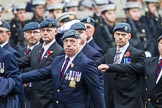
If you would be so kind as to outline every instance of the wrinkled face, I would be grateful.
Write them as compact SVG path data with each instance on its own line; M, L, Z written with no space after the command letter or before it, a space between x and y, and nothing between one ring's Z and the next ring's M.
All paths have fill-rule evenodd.
M150 3L152 2L148 3L148 5L147 5L150 13L152 14L156 14L157 10L156 4L157 5L156 3Z
M42 40L43 40L45 44L47 44L54 40L55 38L55 34L56 36L57 32L56 28L41 28L41 34Z
M127 15L135 21L138 21L139 20L141 15L140 16L140 12L138 8L131 8L133 9L129 9L127 13Z
M32 30L26 31L24 33L24 37L28 45L29 44L31 46L32 46L36 44L40 41L41 35L40 34L40 30L38 29L34 30Z
M23 22L25 21L25 15L26 11L24 10L18 10L16 14L16 17L18 21Z
M158 49L161 56L162 56L162 38L158 43Z
M1 27L0 28L0 44L2 44L9 40L11 34L12 33L8 31L8 29Z
M80 39L70 38L65 38L63 41L64 50L67 56L72 57L79 51L81 43L81 40Z
M131 34L129 33L117 31L115 31L114 34L114 36L117 47L119 47L119 48L127 44L131 37Z
M105 20L111 23L115 23L116 19L115 12L114 10L110 10L110 11L105 12L104 16L103 16Z
M92 36L93 38L93 34L95 30L94 26L88 23L85 23L86 28L87 40L89 40Z
M36 16L43 17L45 9L43 5L38 5L36 6L35 6L34 10L34 14L36 14Z

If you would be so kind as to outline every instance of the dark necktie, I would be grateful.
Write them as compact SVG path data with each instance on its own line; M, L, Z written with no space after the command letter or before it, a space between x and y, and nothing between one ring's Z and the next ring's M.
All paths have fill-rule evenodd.
M120 62L120 55L121 53L119 49L116 51L116 53L115 58L113 64L119 64Z
M29 55L31 51L30 47L29 49L28 47L24 53L24 55Z
M44 48L43 47L40 51L39 60L38 62L40 62L42 58L42 56L44 52Z
M156 79L157 79L159 75L162 68L162 59L160 59L158 63L158 66L156 72Z
M64 73L66 69L70 59L68 56L65 60L63 67L62 65L61 74L61 78L65 77L64 76Z

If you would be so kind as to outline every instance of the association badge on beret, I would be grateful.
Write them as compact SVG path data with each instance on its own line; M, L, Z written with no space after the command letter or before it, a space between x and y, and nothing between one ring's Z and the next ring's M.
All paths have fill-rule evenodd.
M48 27L52 27L52 23L50 23L49 22Z
M87 22L89 23L90 22L90 18L87 18Z
M74 34L75 37L79 37L78 36L77 30Z
M128 30L128 26L125 26L124 29L126 32Z
M70 14L69 17L69 19L74 19L76 17L74 15Z

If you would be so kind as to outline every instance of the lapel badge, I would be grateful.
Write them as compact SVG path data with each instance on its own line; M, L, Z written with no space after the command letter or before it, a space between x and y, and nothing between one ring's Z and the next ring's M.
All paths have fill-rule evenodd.
M87 18L87 22L90 23L90 18Z
M126 32L128 30L128 26L125 26L124 29Z
M73 68L74 67L74 63L71 63L71 67Z
M52 23L50 23L49 22L48 27L52 27Z

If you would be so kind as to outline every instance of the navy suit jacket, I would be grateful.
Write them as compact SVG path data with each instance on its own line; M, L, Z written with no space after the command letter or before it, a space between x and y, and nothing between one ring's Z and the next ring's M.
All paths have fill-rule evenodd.
M61 72L61 68L65 59L65 57L64 55L56 57L53 62L52 65L49 66L41 69L32 71L27 73L23 73L22 75L24 83L32 80L34 81L37 80L41 80L46 79L51 77L52 78L54 94L54 108L85 108L88 100L88 95L89 93L92 100L93 105L94 103L94 108L105 108L104 97L103 92L103 88L100 86L99 81L98 72L95 63L84 55L81 51L74 59L72 63L73 65L74 66L70 65L71 66L67 69L68 71L70 70L81 73L80 81L76 83L75 87L69 87L70 81L65 79L66 75L61 81L60 76Z
M2 47L7 50L18 58L21 56L20 53L19 53L7 43L7 44Z
M88 43L88 44L95 49L100 53L103 55L104 53L102 49L97 45L93 39Z
M144 74L145 84L145 88L146 86L145 90L146 94L145 103L145 108L162 108L162 91L161 93L162 89L162 76L156 85L156 72L159 59L158 57L151 57L146 59L145 60L143 63L139 63L133 64L135 63L127 64L120 64L116 65L112 64L109 65L109 71L119 73L128 73L134 75L140 75L138 76L142 75L143 76Z
M19 101L19 97L18 93L19 95L21 88L21 79L18 66L16 60L15 61L15 56L13 55L9 52L3 48L0 47L0 66L2 66L2 62L4 64L4 68L1 67L0 74L0 108L13 108L13 107L10 106L15 106L14 108L21 108L20 105Z
M86 56L92 60L96 60L98 59L103 55L97 51L92 47L88 44L86 43L82 50L82 51Z

